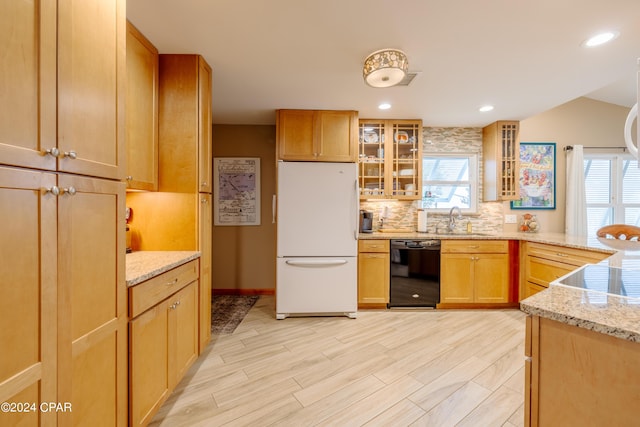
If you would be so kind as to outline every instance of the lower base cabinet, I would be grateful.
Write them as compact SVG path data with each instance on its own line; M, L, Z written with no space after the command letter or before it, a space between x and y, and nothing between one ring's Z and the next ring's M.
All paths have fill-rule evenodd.
M390 265L389 240L360 240L358 243L359 247L358 260L358 308L385 308L389 301L390 271Z
M526 326L525 355L525 426L625 426L638 425L637 405L640 400L640 363L640 343L631 341L537 316L528 316Z
M198 356L198 261L192 261L130 289L132 319L129 324L130 336L130 426L146 426Z
M522 299L526 298L546 289L551 282L589 263L596 263L610 256L610 253L587 250L533 242L523 242L521 253L521 267Z
M508 241L446 240L442 242L441 257L441 304L485 304L508 303L510 298L509 293L509 273L510 269Z

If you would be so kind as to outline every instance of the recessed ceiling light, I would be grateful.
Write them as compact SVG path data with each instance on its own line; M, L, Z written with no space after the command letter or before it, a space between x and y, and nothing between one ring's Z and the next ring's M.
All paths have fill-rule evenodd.
M479 109L480 112L488 112L493 110L494 108L494 106L490 105L483 105L485 106L481 106Z
M391 104L387 103L382 103L377 107L382 110L386 110L391 108Z
M610 31L608 32L604 32L596 35L586 40L583 44L586 47L593 47L598 46L604 44L613 40L619 36L619 32L615 31Z

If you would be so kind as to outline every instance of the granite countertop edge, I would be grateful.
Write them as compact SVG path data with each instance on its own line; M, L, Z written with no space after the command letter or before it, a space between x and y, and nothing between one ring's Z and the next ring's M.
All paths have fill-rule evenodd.
M632 301L628 298L581 289L551 284L547 290L538 293L520 302L520 309L526 314L538 316L570 325L634 342L640 342L640 309L637 305L640 301L636 300ZM606 296L606 303L599 302L603 296Z
M198 258L201 256L201 252L197 251L136 251L126 255L126 285L129 287L136 285L174 268Z

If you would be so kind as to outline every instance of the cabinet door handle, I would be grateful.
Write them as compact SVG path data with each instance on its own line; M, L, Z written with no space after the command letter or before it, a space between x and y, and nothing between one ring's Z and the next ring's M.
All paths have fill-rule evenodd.
M477 245L469 245L468 247L472 249L477 249L481 246Z
M56 186L52 186L51 188L47 188L46 191L46 193L50 193L55 196L58 196L60 193L60 188Z
M67 188L64 188L61 190L62 194L69 194L70 196L74 196L77 192L77 190L72 186L71 186Z
M60 152L58 148L57 147L53 147L46 150L45 151L45 155L50 155L54 157L58 157L60 154Z
M556 253L557 256L562 257L568 257L569 255L562 253Z
M177 283L178 282L178 278L175 278L173 281L169 282L168 282L164 285L168 286L171 286Z
M67 157L71 159L76 159L77 157L77 153L73 150L69 150L71 151L65 152L63 153L63 157Z

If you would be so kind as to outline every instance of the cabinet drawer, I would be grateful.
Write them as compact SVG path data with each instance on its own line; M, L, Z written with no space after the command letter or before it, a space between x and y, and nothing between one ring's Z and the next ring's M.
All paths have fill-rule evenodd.
M389 240L358 240L358 246L359 252L389 252L390 244Z
M596 263L610 256L610 254L601 252L579 249L539 243L527 242L526 245L526 254L529 256L534 256L573 265L577 267L590 263Z
M527 275L526 280L547 287L549 283L575 270L577 266L570 264L563 263L536 257L528 256L526 260L526 266L525 266Z
M441 253L508 253L508 240L442 240Z
M135 317L151 307L159 303L169 296L181 289L198 278L198 260L193 260L139 284L129 288L129 314L130 318Z

